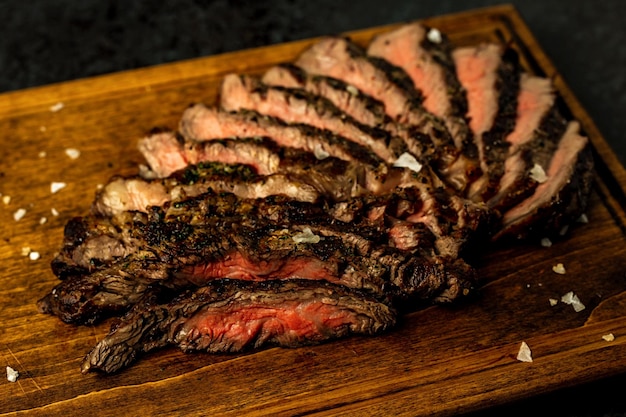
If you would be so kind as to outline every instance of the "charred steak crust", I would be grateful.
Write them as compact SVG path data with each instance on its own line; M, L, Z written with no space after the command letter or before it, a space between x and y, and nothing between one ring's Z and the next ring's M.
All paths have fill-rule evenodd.
M414 22L387 34L397 45L412 44L416 50L396 61L375 52L372 57L345 37L324 37L294 62L271 68L262 78L233 74L224 78L220 108L195 103L184 111L177 130L157 129L140 141L139 148L149 166L134 177L114 177L97 193L90 214L67 222L61 247L51 266L61 282L37 302L39 310L69 323L90 324L112 316L116 318L109 334L85 357L81 371L117 372L149 351L171 345L184 351L235 352L272 345L294 347L356 334L375 335L396 325L397 315L433 302L451 302L468 295L478 282L475 270L465 261L491 240L543 236L567 226L585 211L593 180L593 161L588 140L580 133L579 123L562 118L551 81L521 73L514 52L491 44L455 52L446 35ZM425 58L434 77L431 85L419 84L405 62ZM472 89L463 89L477 75L475 86L493 85L486 105ZM463 75L455 66L458 59L466 59Z
M135 361L140 354L169 345L178 346L182 351L237 352L267 345L290 347L312 344L353 334L374 335L390 329L396 323L396 312L392 307L357 291L326 283L314 283L304 280L251 282L224 279L213 282L201 288L185 292L168 303L162 304L151 298L138 305L121 319L106 338L99 342L85 358L81 367L83 373L96 369L109 373L117 371Z

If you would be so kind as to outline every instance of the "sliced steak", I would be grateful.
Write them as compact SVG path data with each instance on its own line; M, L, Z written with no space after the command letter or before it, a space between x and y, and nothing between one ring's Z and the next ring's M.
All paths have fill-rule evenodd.
M161 206L168 202L205 193L210 189L216 192L231 192L243 198L261 198L272 195L282 194L300 201L317 202L323 197L315 187L292 176L282 174L258 175L250 168L244 165L228 165L210 162L190 166L166 178L148 180L139 176L128 178L116 176L99 191L92 205L92 212L99 215L110 216L126 211L147 211L150 206ZM334 192L347 192L337 187Z
M133 362L143 353L172 344L187 352L193 351L216 352L236 352L268 345L293 347L316 343L353 334L374 335L393 327L396 320L396 312L386 304L364 294L329 284L320 284L297 280L286 282L268 281L260 283L254 283L231 280L220 280L198 289L184 293L168 303L159 304L158 299L149 299L124 316L104 339L100 341L86 357L81 367L83 374L93 369L109 373L117 371Z
M202 142L216 139L234 137L269 137L281 146L301 149L309 152L333 156L348 161L357 161L371 167L377 167L384 162L370 150L333 133L304 124L286 124L278 119L251 111L227 112L198 104L186 109L180 123L180 131L184 137L197 142Z
M501 230L494 236L495 240L505 237L522 238L532 236L548 236L558 231L564 226L568 225L581 215L585 210L593 178L593 161L587 138L580 135L578 122L572 121L568 125L565 133L558 143L558 147L552 156L546 173L547 177L534 190L531 196L503 214Z
M280 119L286 122L307 124L318 128L327 130L370 149L383 160L391 164L395 162L401 154L407 151L404 141L384 130L362 124L341 110L329 100L321 96L311 94L304 90L269 86L262 84L259 80L249 76L230 74L225 77L221 85L220 100L221 106L228 111L251 110Z
M488 200L488 204L495 209L503 212L522 201L532 193L537 184L531 175L531 171L535 166L545 172L560 139L565 132L567 121L561 116L556 103L556 95L551 81L547 79L529 75L525 73L521 75L515 129L505 138L509 147L504 165L504 171L498 186L498 192Z
M471 153L463 154L454 146L454 142L444 123L435 116L424 109L421 103L422 98L410 79L403 70L390 64L383 59L368 56L356 45L344 38L336 37L329 37L323 39L307 50L299 57L295 64L311 74L318 74L339 79L384 103L386 112L392 119L410 126L413 132L426 135L438 151L433 163L450 185L457 189L464 189L471 180L476 177L478 168L473 160L478 156ZM416 153L423 152L423 139L418 139L413 141L407 141L407 146L410 151Z
M465 118L467 111L467 101L464 90L456 76L455 63L452 59L451 54L452 47L446 36L442 34L437 30L429 28L419 23L414 22L377 36L372 40L367 50L368 55L382 58L405 71L424 98L423 105L426 110L443 120L452 136L457 147L463 149L473 145L473 139Z
M364 93L355 87L341 80L327 76L311 74L292 64L283 64L271 68L262 76L262 82L268 85L301 89L315 95L323 97L329 100L338 108L342 110L359 122L367 126L384 128L392 122L390 117L386 114L384 103Z
M519 90L519 67L517 55L512 49L493 44L482 44L475 47L457 48L452 55L455 62L459 80L467 92L468 106L468 116L479 154L483 176L471 184L467 194L469 198L479 201L486 201L497 192L500 179L505 171L504 167L510 144L505 139L513 130L516 123L517 105Z
M39 310L55 314L67 322L88 323L124 309L143 296L145 291L156 286L175 291L204 284L209 281L225 277L243 280L291 279L302 278L332 282L411 304L419 300L435 300L447 301L463 294L472 284L472 270L463 261L437 255L436 247L422 247L409 251L400 250L385 244L385 233L370 225L356 222L346 224L329 218L322 208L279 198L280 204L252 206L241 200L233 207L209 205L202 199L193 199L175 204L167 213L156 209L144 218L133 217L132 230L120 235L119 245L123 247L127 256L108 263L103 258L96 261L105 266L91 273L68 277L39 302ZM92 258L78 260L78 265L86 268L97 263ZM227 215L234 212L243 213L238 216Z

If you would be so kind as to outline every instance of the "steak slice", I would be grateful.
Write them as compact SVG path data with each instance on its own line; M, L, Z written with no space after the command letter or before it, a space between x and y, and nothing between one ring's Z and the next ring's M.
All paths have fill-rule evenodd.
M516 124L518 95L520 90L519 85L519 67L517 54L514 50L494 44L482 44L478 46L457 49L452 53L459 80L467 92L468 106L468 116L479 154L483 176L471 184L467 194L472 200L487 201L499 190L498 184L505 170L505 164L510 144L505 139L513 130Z
M299 278L325 281L363 290L410 305L427 300L449 301L465 293L472 284L473 272L462 260L437 255L435 247L422 247L409 251L400 250L385 244L385 234L368 224L344 223L329 219L322 209L304 203L286 202L280 197L280 205L274 205L274 212L258 215L268 209L252 206L222 207L227 212L245 212L246 216L234 217L221 212L219 217L214 214L220 207L206 205L204 200L194 199L178 203L167 213L158 209L146 216L133 218L132 230L127 233L132 238L120 242L128 255L111 263L98 259L104 267L90 273L68 277L39 302L39 310L57 315L64 321L76 323L90 323L127 308L142 297L148 289L159 287L174 291L203 285L209 281L221 278L234 278L242 280L290 279ZM95 264L92 259L81 259L79 265L84 267Z
M473 145L471 132L465 119L467 111L467 101L464 90L456 76L455 63L451 56L452 47L446 36L442 34L437 30L429 28L419 23L414 22L376 36L371 42L367 49L367 55L382 58L394 65L403 69L411 79L416 89L420 91L424 99L422 104L426 110L443 120L457 147L463 149Z
M318 74L339 79L384 103L386 113L394 120L409 126L413 132L418 132L430 138L434 147L438 150L434 164L446 181L457 190L464 189L471 180L476 177L478 168L474 160L478 156L467 147L464 154L454 146L454 142L444 123L438 118L424 109L421 103L422 98L410 79L403 70L390 64L383 59L366 56L363 50L345 38L337 37L326 37L300 55L295 64L311 74ZM408 150L418 155L424 147L420 139L407 142Z
M277 86L304 90L314 95L323 97L331 101L334 105L359 122L368 126L386 128L392 121L385 111L385 107L383 103L364 93L355 87L341 80L327 76L311 74L292 64L287 63L270 68L263 76L261 80L265 85Z
M558 110L554 88L550 80L523 73L520 78L520 88L515 129L506 138L509 148L504 165L504 172L500 180L497 193L489 199L488 204L498 211L503 212L517 204L532 194L537 184L530 174L535 165L545 172L562 136L565 132L567 123Z
M291 64L284 64L272 68L265 73L262 80L265 84L280 86L287 88L297 88L302 89L312 94L326 98L338 108L362 124L377 129L382 129L403 140L406 148L421 160L426 161L437 173L445 178L457 189L460 185L454 178L464 178L472 166L462 154L454 148L438 147L434 146L430 136L420 131L418 127L405 125L394 120L386 114L384 104L359 90L355 87L341 80L321 75L310 74L302 69Z
M220 103L223 108L228 111L251 110L280 119L288 123L297 123L308 124L318 128L327 130L370 149L383 160L391 164L395 162L401 154L407 151L404 141L384 130L362 124L338 108L329 100L321 96L313 95L304 90L264 85L257 79L244 75L229 74L223 80L220 93Z
M198 289L186 292L167 303L161 303L154 297L137 306L121 319L104 339L99 342L85 358L81 367L83 374L94 369L109 373L118 371L138 359L141 354L170 345L175 345L185 352L197 351L214 352L236 352L268 345L291 347L313 344L354 334L365 335L375 335L393 327L397 318L394 309L370 296L335 285L314 283L303 280L295 280L287 282L267 281L261 283L232 280L218 280Z
M275 118L252 111L226 112L200 104L196 104L185 110L180 123L180 131L185 138L198 142L210 141L216 139L234 137L269 137L279 145L303 150L314 153L333 156L340 159L359 162L367 166L376 167L383 163L371 150L325 130L320 129L304 124L287 124Z
M494 241L506 237L521 238L533 236L545 237L553 234L579 217L585 210L593 179L593 160L587 138L579 134L579 122L573 121L568 123L565 133L558 143L558 147L552 156L546 173L548 177L536 186L531 196L504 213L502 220L502 227L494 237Z
M196 165L192 165L166 178L158 179L146 179L139 176L127 178L118 176L111 179L97 194L92 206L92 212L97 215L110 216L126 211L146 211L152 206L161 206L168 202L205 193L210 189L216 192L226 192L233 193L243 198L261 198L272 195L282 194L299 201L318 202L322 197L315 187L292 176L283 174L257 175L250 167L243 165L234 165L211 162L202 162ZM337 186L334 192L343 192Z

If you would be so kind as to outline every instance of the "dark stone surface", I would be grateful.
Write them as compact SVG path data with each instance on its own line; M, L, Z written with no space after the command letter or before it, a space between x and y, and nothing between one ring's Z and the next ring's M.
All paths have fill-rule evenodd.
M273 0L269 1L215 0L144 1L106 0L0 0L0 92L18 89L235 50L369 27L492 5L499 2L483 0L439 0L329 1ZM542 46L598 126L623 163L626 163L626 26L623 22L626 14L626 2L619 0L597 1L530 1L513 1ZM626 416L625 375L601 381L492 409L479 415L496 416L548 415L555 416Z

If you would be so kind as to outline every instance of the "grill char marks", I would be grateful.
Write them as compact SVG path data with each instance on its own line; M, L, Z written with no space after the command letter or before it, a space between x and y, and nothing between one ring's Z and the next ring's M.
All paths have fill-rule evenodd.
M295 63L273 67L260 78L231 74L223 80L219 106L193 105L185 110L176 131L154 131L138 143L149 167L134 177L114 177L97 194L89 215L74 218L66 224L62 245L51 266L61 282L38 302L38 308L69 323L88 324L114 315L118 318L111 331L86 357L81 369L114 372L136 360L142 353L172 344L186 351L234 352L270 345L299 346L354 334L374 335L393 326L398 312L410 311L433 302L452 302L468 294L477 281L475 272L465 260L491 241L523 237L546 237L572 222L585 210L594 174L589 142L582 136L578 123L564 119L551 81L522 73L513 50L489 44L453 50L445 35L416 23L376 37L367 53L343 37L327 37L302 53Z
M385 105L385 111L394 121L407 125L412 133L417 139L407 141L407 146L410 151L419 154L424 152L423 140L419 136L424 135L429 138L436 151L432 152L432 163L451 186L458 190L464 189L476 175L477 167L473 161L474 156L462 155L456 146L445 125L440 119L425 110L421 103L422 97L413 85L411 80L401 68L394 66L382 59L368 56L359 48L345 38L330 37L322 40L306 51L294 63L309 73L323 75L339 79L380 101Z
M465 117L467 110L467 102L464 90L456 76L455 69L455 64L451 56L451 45L444 35L432 41L428 39L427 34L430 29L418 23L411 23L400 27L395 30L379 35L373 39L366 52L371 56L379 57L404 70L411 80L416 89L420 91L424 98L423 107L428 111L443 120L451 135L457 148L462 149L467 156L475 153L473 141Z
M242 280L294 279L298 277L313 280L322 280L370 292L383 299L414 301L436 299L445 300L456 298L471 285L471 269L463 262L438 255L435 247L422 245L408 251L390 247L387 240L394 238L370 220L354 213L351 223L344 223L332 218L319 206L293 201L280 196L258 200L241 200L232 195L215 195L186 200L174 204L166 211L154 209L146 215L120 216L115 222L119 225L124 219L133 223L119 226L123 233L102 227L102 236L85 235L85 229L67 236L77 241L67 243L64 255L73 271L95 265L101 266L82 275L69 276L39 303L40 310L52 313L69 322L89 323L125 309L141 298L147 290L161 287L168 291L200 286L218 278L232 278ZM102 252L95 250L89 253L79 250L86 242L95 248L103 236L115 241L124 256L104 258ZM301 242L297 239L314 237L314 242ZM63 259L57 259L58 271L68 271L60 266ZM77 249L85 257L78 259Z
M540 167L542 171L547 172L550 160L557 147L559 141L566 129L567 122L561 115L556 105L556 98L554 89L550 80L523 73L520 78L520 90L518 98L517 114L515 128L506 138L509 148L504 166L504 172L498 186L498 192L487 202L490 206L502 212L521 202L525 198L532 194L538 184L530 175L531 169L536 165Z
M587 200L593 179L593 161L587 138L580 135L578 122L574 121L568 123L566 130L559 142L556 151L552 154L546 171L547 177L546 181L538 184L531 195L520 203L504 213L501 230L495 235L494 240L506 237L522 238L531 236L535 237L539 236L543 237L554 234L577 219L586 210Z
M329 100L322 96L310 94L304 90L268 86L249 76L232 74L226 76L223 81L220 95L222 107L229 111L246 110L253 110L263 114L278 118L289 123L302 123L311 125L320 129L328 130L336 134L370 149L387 163L393 163L402 153L406 152L406 146L400 138L394 137L387 131L362 124L341 110Z
M96 369L106 372L115 372L133 362L140 354L169 345L175 345L184 351L225 352L237 352L267 345L294 346L316 343L353 334L372 335L380 333L394 326L396 319L395 310L371 297L339 286L314 284L304 281L250 283L231 280L221 280L196 290L187 292L168 303L160 303L156 300L148 300L131 311L116 325L108 336L97 344L86 357L81 367L83 373Z
M461 48L454 51L452 55L456 64L458 76L467 93L469 106L468 111L470 126L477 144L483 175L469 187L467 194L469 198L479 201L486 201L498 192L499 182L505 171L505 163L510 145L506 138L513 130L516 124L517 104L519 89L519 68L517 54L511 49L492 44L483 44L478 46Z

